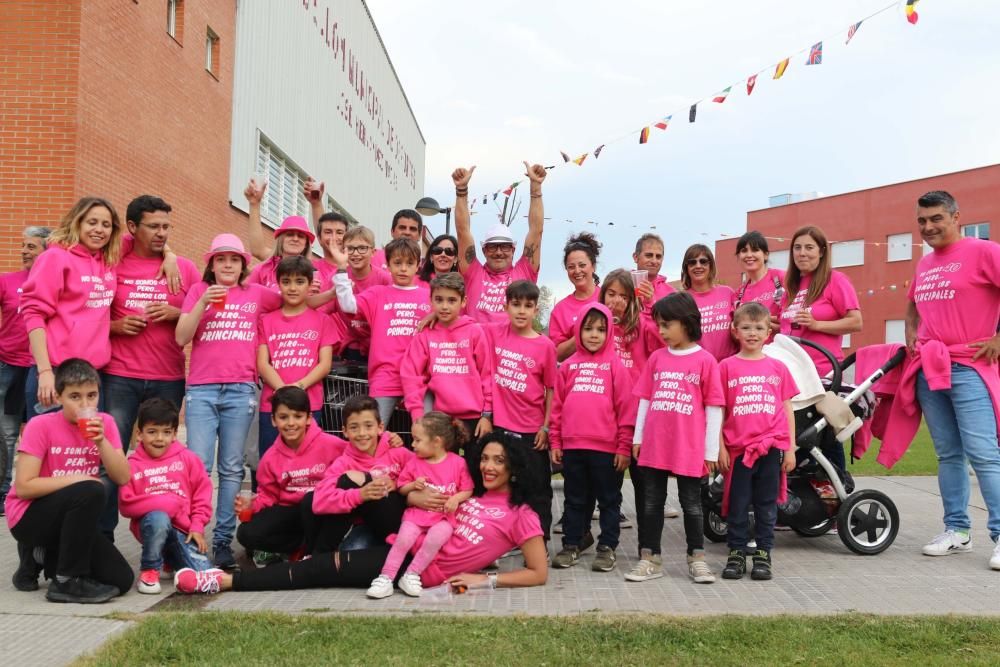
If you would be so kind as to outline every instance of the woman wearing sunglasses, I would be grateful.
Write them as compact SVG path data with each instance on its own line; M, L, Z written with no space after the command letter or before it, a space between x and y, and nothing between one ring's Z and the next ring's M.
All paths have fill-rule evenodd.
M429 284L432 279L441 275L458 270L458 262L457 257L458 241L453 235L443 234L435 237L417 274L417 280L424 284Z
M731 326L734 309L735 293L730 287L716 284L717 268L713 253L706 245L694 244L686 250L682 264L682 286L694 299L700 311L702 336L699 342L700 346L709 352L719 361L734 354L738 348L731 334Z

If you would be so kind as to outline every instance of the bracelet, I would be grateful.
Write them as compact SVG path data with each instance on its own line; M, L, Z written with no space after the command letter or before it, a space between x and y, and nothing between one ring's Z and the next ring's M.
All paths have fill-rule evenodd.
M540 193L538 194L530 194L530 198L541 198L542 196Z
M490 587L491 590L495 590L498 586L498 573L494 572L487 573Z
M39 376L43 373L47 372L51 373L53 372L52 368L47 368L45 369L37 370L37 375L39 375Z
M540 431L545 433L548 434L550 430L548 426L542 426L540 429Z
M466 189L456 189L456 196L459 197L463 197L468 195L468 188L464 188Z

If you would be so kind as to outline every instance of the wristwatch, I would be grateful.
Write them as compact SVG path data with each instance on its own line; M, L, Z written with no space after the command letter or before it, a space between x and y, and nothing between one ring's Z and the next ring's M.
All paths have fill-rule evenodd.
M489 419L491 422L493 417L493 412L491 411L483 411L481 414L481 418Z

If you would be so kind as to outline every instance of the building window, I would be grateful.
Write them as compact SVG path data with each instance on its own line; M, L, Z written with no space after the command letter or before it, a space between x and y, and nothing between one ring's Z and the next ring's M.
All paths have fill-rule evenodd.
M904 261L908 261L912 259L912 234L907 233L903 234L898 234L888 235L886 239L887 247L887 262Z
M990 240L990 224L987 222L982 222L978 223L972 224L962 226L961 230L963 237L971 237L986 240Z
M184 0L167 0L167 34L179 43L182 41L183 25L184 21L183 12Z
M768 267L783 270L787 270L789 264L790 250L781 250L779 251L774 251L770 252L767 263Z
M255 178L266 180L268 184L262 201L261 210L262 219L272 227L276 227L288 216L298 215L309 219L311 214L310 205L302 193L307 174L263 136L259 140Z
M892 343L905 344L905 320L885 320L885 343L889 344Z
M864 240L853 240L851 241L839 242L831 244L831 259L833 268L852 266L858 266L864 263Z
M219 79L219 65L220 49L219 38L210 27L207 30L205 46L206 47L205 64L205 69L211 73L215 78Z

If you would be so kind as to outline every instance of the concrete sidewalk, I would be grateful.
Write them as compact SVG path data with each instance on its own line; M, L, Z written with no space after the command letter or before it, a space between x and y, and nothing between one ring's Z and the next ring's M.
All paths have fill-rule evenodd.
M422 602L399 593L385 600L369 601L362 590L311 590L257 593L228 593L208 599L206 609L221 610L380 614L443 613L570 615L594 612L625 613L633 612L696 615L728 613L752 614L864 612L890 614L966 613L973 614L1000 614L1000 573L987 568L993 546L985 531L986 511L977 489L973 491L972 511L974 552L938 559L921 556L920 547L941 529L941 508L935 477L880 477L857 479L858 488L875 488L888 494L900 508L901 528L893 547L879 556L863 557L850 553L835 534L807 540L790 532L778 532L774 551L775 579L770 582L740 581L701 585L691 583L686 574L682 520L666 520L663 538L665 578L642 583L624 582L623 575L635 563L637 548L635 529L623 530L617 569L611 573L595 573L588 568L594 551L586 552L580 564L568 570L552 570L546 587L469 595L441 605ZM5 664L61 665L93 649L129 623L106 617L113 612L145 612L172 593L172 585L166 583L160 596L141 595L134 591L104 606L47 604L43 591L25 594L14 590L9 579L17 564L13 538L4 530L0 532L0 636ZM130 562L138 566L139 548L123 520L118 530L118 545ZM719 575L726 556L725 544L707 544L710 567ZM634 518L634 505L630 486L625 484L625 513ZM520 566L520 556L501 560L502 571Z

